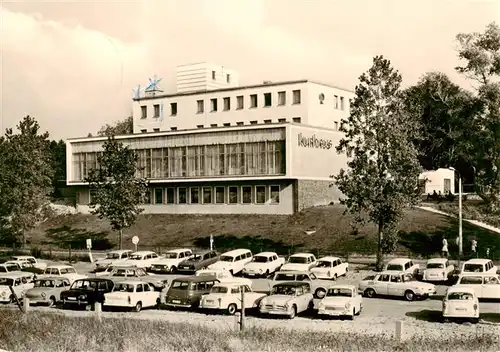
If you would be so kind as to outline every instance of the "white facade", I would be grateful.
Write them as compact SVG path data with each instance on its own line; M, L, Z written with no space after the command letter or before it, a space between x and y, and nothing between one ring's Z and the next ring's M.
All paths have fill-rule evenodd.
M455 195L455 184L454 179L455 175L455 171L449 169L443 168L438 168L440 169L429 171L425 171L419 176L419 180L426 180L424 194L433 194L434 190L438 194L444 195L450 192Z
M213 90L218 89L239 87L239 76L237 72L223 66L204 62L195 64L181 65L177 66L177 93Z

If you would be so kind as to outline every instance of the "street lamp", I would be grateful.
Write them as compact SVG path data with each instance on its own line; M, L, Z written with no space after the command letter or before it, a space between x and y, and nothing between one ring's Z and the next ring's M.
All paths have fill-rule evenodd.
M458 265L460 269L460 261L463 254L463 248L462 227L462 180L460 172L453 167L449 167L449 169L457 173L459 178L458 177L459 183L459 242L458 244L459 250Z

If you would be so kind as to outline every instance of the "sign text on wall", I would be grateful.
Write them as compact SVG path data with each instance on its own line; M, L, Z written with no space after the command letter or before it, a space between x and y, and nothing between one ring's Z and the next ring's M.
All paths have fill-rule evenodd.
M314 134L310 137L304 137L301 132L298 135L298 145L302 147L316 148L321 149L331 149L333 145L333 141L329 139L325 139L317 138L315 134Z

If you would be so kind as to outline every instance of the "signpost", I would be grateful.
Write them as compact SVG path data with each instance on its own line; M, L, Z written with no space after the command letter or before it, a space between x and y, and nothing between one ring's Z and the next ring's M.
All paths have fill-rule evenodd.
M137 246L139 242L139 237L137 236L133 236L132 241L132 242L135 246L135 250L137 253Z
M91 239L87 239L86 242L87 249L89 250L89 258L91 263L93 263L93 259L91 251L92 245L92 241Z

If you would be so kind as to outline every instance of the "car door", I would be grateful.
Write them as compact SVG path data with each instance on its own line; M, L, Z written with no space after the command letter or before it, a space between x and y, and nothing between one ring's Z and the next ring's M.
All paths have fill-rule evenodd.
M157 295L151 285L147 283L143 283L143 297L144 297L142 301L144 307L148 307L156 305L156 297Z
M482 298L495 299L500 299L500 281L498 277L496 276L486 276L485 275L484 280L482 287Z
M387 294L393 296L402 296L404 292L404 283L403 283L401 275L397 274L391 274L390 276L390 280L387 286Z
M387 295L388 293L388 285L390 281L390 275L386 274L381 274L375 282L374 280L374 288L377 294L383 295Z
M342 274L339 271L338 260L335 260L331 261L331 271L332 275L337 274L335 275L339 276Z

